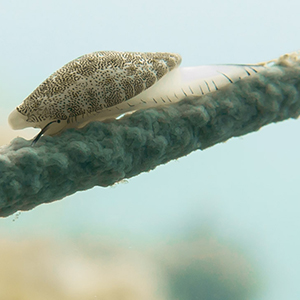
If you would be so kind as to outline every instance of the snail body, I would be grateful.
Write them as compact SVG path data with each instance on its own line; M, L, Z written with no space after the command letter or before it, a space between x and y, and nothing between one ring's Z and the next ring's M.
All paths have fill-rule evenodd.
M67 128L80 128L92 121L101 121L117 117L126 113L155 106L166 105L177 102L189 96L201 96L221 89L246 77L253 76L267 68L267 63L248 65L213 65L179 68L181 61L180 55L172 53L152 53L130 52L100 51L82 56L70 62L58 70L49 77L28 96L9 116L9 124L14 129L20 129L28 127L42 128L41 134L54 135Z

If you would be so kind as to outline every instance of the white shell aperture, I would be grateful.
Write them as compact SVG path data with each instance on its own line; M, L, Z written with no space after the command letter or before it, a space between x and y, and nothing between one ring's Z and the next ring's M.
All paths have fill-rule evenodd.
M102 121L106 119L115 118L125 113L145 108L177 102L189 96L201 96L215 91L246 77L253 76L269 67L266 63L247 65L212 65L193 67L178 68L181 61L180 55L171 53L150 53L102 51L82 56L70 62L58 70L48 78L29 95L9 116L9 123L13 129L21 129L27 127L47 128L45 134L53 135L64 129L72 127L79 128L92 121Z

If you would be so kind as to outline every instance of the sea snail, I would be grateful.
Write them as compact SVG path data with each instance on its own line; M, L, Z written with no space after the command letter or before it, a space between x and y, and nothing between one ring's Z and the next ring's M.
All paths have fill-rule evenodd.
M13 129L21 129L27 127L34 127L42 129L34 141L35 143L42 134L53 135L67 128L73 127L80 128L92 121L99 121L111 118L115 118L125 113L149 107L173 103L192 95L199 96L218 90L245 77L251 76L266 69L268 64L264 63L249 65L207 65L195 67L189 67L177 68L181 62L181 55L170 53L150 53L101 51L82 56L68 63L50 76L40 85L17 107L11 113L8 120L10 125Z

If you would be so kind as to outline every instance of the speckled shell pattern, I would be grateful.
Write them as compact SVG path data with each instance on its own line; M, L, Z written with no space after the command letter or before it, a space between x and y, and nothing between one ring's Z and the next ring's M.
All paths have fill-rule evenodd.
M169 53L150 53L128 52L102 51L81 56L62 67L49 77L28 96L16 110L27 117L27 122L32 122L36 123L50 120L63 120L72 121L79 116L85 116L89 114L96 113L132 98L153 85L167 73L177 67L181 61L180 55Z

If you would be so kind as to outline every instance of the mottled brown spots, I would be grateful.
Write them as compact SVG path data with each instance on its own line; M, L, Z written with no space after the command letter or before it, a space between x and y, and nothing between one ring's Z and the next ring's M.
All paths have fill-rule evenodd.
M144 82L141 77L142 76L135 76L133 80L134 90L136 95L140 94L144 89L145 91L145 87Z
M157 78L155 77L157 76L153 73L148 72L148 73L145 72L141 74L141 79L145 82L146 88L146 89L150 87L155 83Z
M125 95L125 101L129 99L130 99L135 96L135 92L134 88L133 79L129 78L131 77L127 77L123 79L122 78L121 85L121 89L124 91Z
M96 112L115 105L132 98L151 86L167 73L179 65L181 61L181 57L177 54L165 53L144 53L101 51L82 56L70 62L58 70L48 78L30 95L16 109L22 114L28 117L27 121L36 123L47 120L50 121L60 119L65 120L89 113Z

